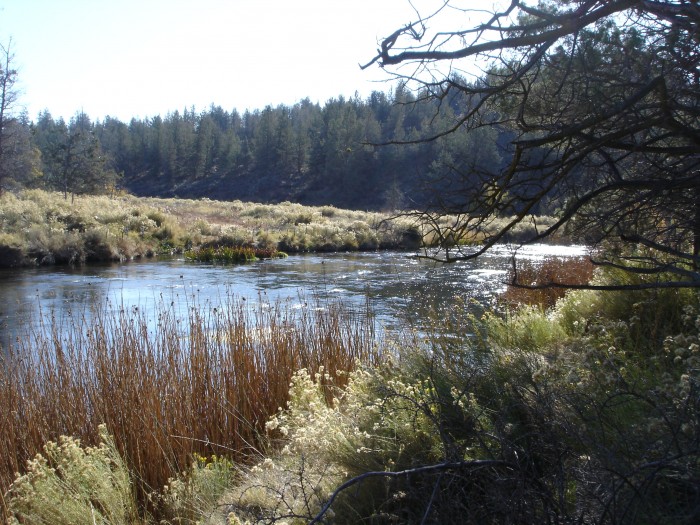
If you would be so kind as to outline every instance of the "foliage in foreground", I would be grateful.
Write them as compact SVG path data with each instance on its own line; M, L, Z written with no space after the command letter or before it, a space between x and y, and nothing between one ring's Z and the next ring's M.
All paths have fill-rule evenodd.
M43 451L27 462L26 473L17 477L7 494L7 525L93 525L97 523L105 525L121 525L154 522L151 516L140 516L132 475L117 449L113 437L107 432L106 425L99 425L99 445L85 448L78 439L62 435L57 443L50 440L44 447ZM208 459L195 454L190 468L168 480L168 484L160 491L155 491L148 496L157 504L162 518L159 522L180 525L199 523L215 510L218 499L233 479L232 462L215 455Z
M356 523L367 520L376 523L696 523L700 515L700 313L694 291L659 290L635 293L578 292L570 294L549 313L531 306L506 318L488 316L482 323L465 316L464 323L485 336L481 343L437 343L419 346L400 363L353 371L346 387L335 390L331 403L325 401L322 376L299 372L292 383L289 406L269 421L268 430L279 443L223 498L230 523Z
M97 523L108 525L134 524L140 522L129 472L118 451L113 439L107 432L105 424L99 426L100 443L95 447L82 447L79 439L62 436L58 443L50 441L44 446L44 450L28 462L26 473L15 480L8 494L8 502L11 512L7 521L8 525L93 525Z

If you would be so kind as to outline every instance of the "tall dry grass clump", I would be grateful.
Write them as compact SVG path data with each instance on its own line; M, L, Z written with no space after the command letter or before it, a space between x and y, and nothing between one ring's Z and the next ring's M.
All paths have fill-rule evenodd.
M97 426L103 422L136 479L140 497L162 487L178 473L187 470L195 453L202 456L221 455L242 463L258 448L266 420L287 402L291 375L300 368L329 371L335 382L343 382L344 375L336 372L351 370L357 361L376 362L376 336L366 312L354 314L338 303L293 308L291 303L265 304L250 309L244 301L228 295L224 307L215 308L192 304L184 318L168 305L162 304L155 319L148 319L138 308L122 309L108 305L93 312L61 319L47 319L8 349L0 365L0 471L0 494L6 492L18 472L25 472L25 465L48 441L57 441L60 435L73 436L88 444L98 443Z

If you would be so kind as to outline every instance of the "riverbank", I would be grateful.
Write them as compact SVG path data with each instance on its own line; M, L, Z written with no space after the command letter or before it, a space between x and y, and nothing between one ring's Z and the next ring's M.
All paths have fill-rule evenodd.
M390 220L388 215L336 209L332 207L308 207L290 203L267 205L252 203L178 199L139 198L129 195L113 196L79 196L66 200L62 194L28 189L15 195L6 193L0 197L0 266L44 265L127 260L150 257L166 253L178 253L204 246L244 246L262 250L277 250L286 252L393 249L417 248L418 230L406 220Z
M244 314L249 305L234 301L219 309L189 308L189 338L177 337L177 321L165 307L154 331L143 323L140 310L116 312L86 326L57 324L43 338L21 339L0 368L0 416L5 423L0 431L2 511L8 523L217 524L416 522L455 523L697 523L700 508L698 460L700 397L700 311L696 290L648 289L634 292L574 291L548 310L525 306L503 317L488 313L479 319L456 301L452 315L435 318L435 329L449 323L460 329L454 337L407 332L379 340L362 317L323 304L308 308L262 308L252 318ZM645 284L658 276L631 275L626 283ZM604 272L593 278L603 286L611 277Z
M410 217L395 217L388 213L366 212L339 209L331 206L313 207L290 203L271 204L180 199L141 198L128 195L102 196L77 196L65 200L63 193L38 190L25 190L15 194L7 192L0 196L0 267L11 267L132 260L167 253L178 253L204 246L244 246L264 251L280 251L284 253L385 250L415 250L424 243L430 245L434 241L423 234L419 225ZM541 218L540 225L547 225L547 218ZM525 232L514 231L514 239Z

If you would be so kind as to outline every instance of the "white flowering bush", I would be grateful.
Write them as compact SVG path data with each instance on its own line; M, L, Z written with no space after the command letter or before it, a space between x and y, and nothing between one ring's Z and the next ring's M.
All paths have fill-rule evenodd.
M119 525L140 523L128 469L121 458L112 438L103 424L99 428L100 442L96 447L83 447L80 441L71 437L63 436L56 442L47 442L43 452L28 462L26 474L19 476L9 489L7 500L9 525L93 525L97 524Z
M230 505L229 521L233 523L304 523L313 518L336 488L350 477L369 471L393 471L440 458L440 440L430 420L431 409L437 412L429 383L421 381L409 382L389 376L387 369L370 370L359 368L350 374L346 388L338 389L329 384L332 379L322 370L313 377L307 370L299 370L291 380L289 404L268 421L266 427L273 440L279 442L278 452L263 459L249 470L241 483L222 500ZM366 483L351 503L336 505L335 512L349 515L335 515L336 522L352 522L369 510L358 508L364 504L375 505L378 494L386 492L386 488L372 497L367 497L379 487L377 483ZM335 395L327 402L329 388Z

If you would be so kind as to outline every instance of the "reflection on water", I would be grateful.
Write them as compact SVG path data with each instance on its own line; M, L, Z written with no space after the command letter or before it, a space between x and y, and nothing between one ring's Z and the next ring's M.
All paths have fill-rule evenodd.
M40 268L17 270L3 270L0 275L0 346L19 335L18 326L51 315L58 319L68 314L87 315L95 306L110 309L137 308L151 316L161 304L172 305L177 315L187 316L188 307L221 308L232 297L245 299L251 306L289 300L303 308L307 297L338 298L357 308L364 308L368 301L380 323L391 328L403 318L415 323L429 313L443 313L458 301L476 300L487 304L502 290L511 252L507 247L500 247L474 261L466 261L447 265L414 257L410 254L393 252L365 253L311 254L241 265L219 266L196 264L177 259L67 268ZM523 247L518 256L534 260L550 256L567 257L584 255L583 247L547 246Z

